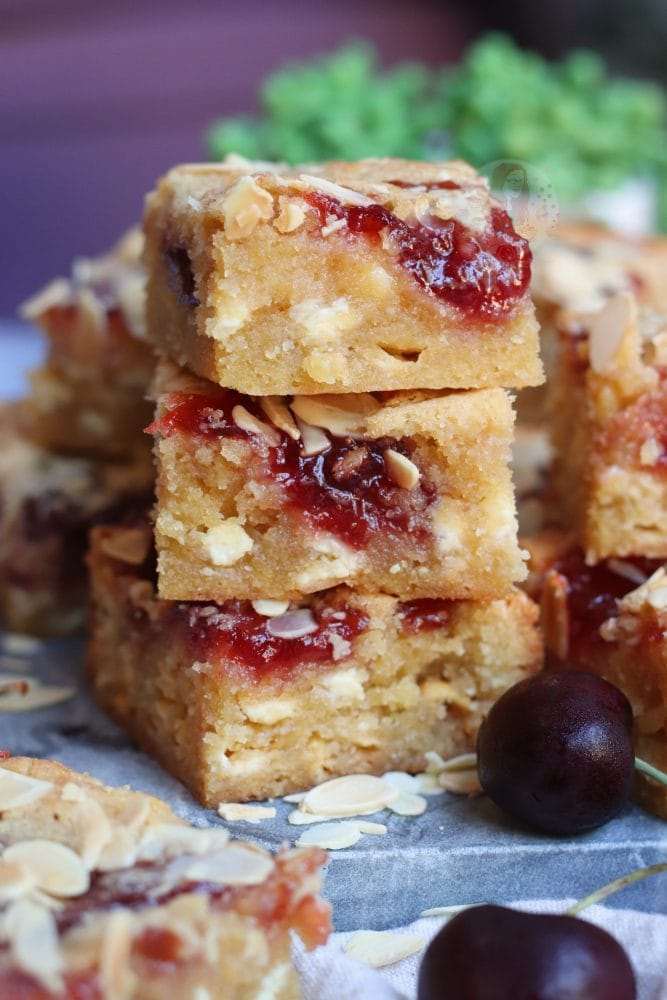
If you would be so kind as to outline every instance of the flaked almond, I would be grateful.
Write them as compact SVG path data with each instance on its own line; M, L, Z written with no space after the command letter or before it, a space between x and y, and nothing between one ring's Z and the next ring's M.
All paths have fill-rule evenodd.
M273 224L277 231L283 234L291 233L297 229L304 223L306 216L305 207L301 204L282 196L279 199L279 213Z
M341 817L367 815L381 810L397 799L399 795L398 790L382 779L369 775L359 774L341 777L330 780L316 787L307 793L300 806L301 811L321 815Z
M232 418L238 427L250 434L266 438L270 445L275 447L280 444L280 436L276 429L270 425L265 423L257 418L248 410L243 406L237 403L232 410Z
M218 851L229 842L230 836L227 830L220 826L208 828L197 828L174 822L153 825L146 830L137 851L137 860L154 861L187 853L200 855L213 850Z
M303 186L319 191L336 199L344 204L351 204L361 206L367 206L372 204L371 199L357 191L340 185L327 179L303 173L299 175L299 180Z
M58 932L54 915L50 910L29 899L19 899L11 904L3 915L2 926L3 937L9 941L12 962L29 975L35 978L51 992L56 995L60 995L62 988L62 973L64 966L64 960L60 947Z
M632 582L638 587L647 580L647 575L640 569L626 560L610 558L607 562L608 568L614 573Z
M256 804L240 803L221 803L218 807L218 813L226 822L248 822L254 824L262 822L264 820L274 818L277 810L273 807L269 807Z
M276 638L287 639L296 639L304 637L317 631L318 625L310 609L305 608L288 612L278 617L269 619L266 627L269 634Z
M50 309L71 305L73 296L71 283L65 279L60 278L52 281L46 287L22 304L19 311L22 318L32 322L36 320Z
M386 469L389 476L399 487L409 490L413 489L419 484L420 478L420 471L416 464L399 452L391 448L384 450L384 460Z
M224 885L258 885L266 880L275 866L271 856L262 851L237 843L231 843L222 849L198 859L188 866L185 872L185 877L190 880L211 882Z
M289 601L282 601L266 599L259 599L252 601L252 608L261 616L271 618L281 617L289 610Z
M254 177L246 176L241 178L228 189L222 204L222 209L225 225L225 234L229 240L240 240L250 236L260 221L267 221L272 218L274 211L272 195L258 184Z
M300 432L293 416L283 398L279 396L268 396L260 398L260 406L270 422L294 440L300 439Z
M398 815L405 816L418 816L423 814L427 808L427 802L421 795L408 792L402 790L396 800L388 804L390 811Z
M319 428L304 422L297 418L298 426L300 430L302 442L301 449L303 455L310 456L321 453L329 449L331 442L325 432Z
M462 770L458 770L442 771L437 778L440 785L444 790L455 794L476 795L481 793L482 789L479 780L477 766Z
M373 968L380 968L394 964L424 949L425 943L424 939L414 935L397 933L390 931L369 931L355 932L343 946L346 953L351 957Z
M630 366L640 360L641 341L638 325L637 303L635 298L630 292L621 292L609 300L605 306L594 315L590 325L589 348L589 360L593 372L602 373L612 368Z
M51 895L66 898L78 896L86 892L90 884L89 871L79 856L71 848L57 842L41 839L19 841L6 848L2 857L4 861L25 866L31 873L38 888Z
M315 397L295 396L291 405L293 412L304 422L324 429L337 436L353 436L361 433L366 423L366 417L380 407L372 397L368 397L375 405L375 409L369 409L365 396L353 396L348 400L341 396L321 396ZM360 404L357 408L353 408L357 402Z
M351 822L325 822L303 832L297 840L297 844L301 846L308 846L319 847L326 850L339 850L354 846L361 838L363 834L357 823Z
M5 769L0 767L0 811L27 806L32 804L45 795L52 791L54 787L52 783Z
M14 678L8 684L5 678L5 684L0 683L0 712L9 712L14 713L31 711L52 706L75 697L76 689L68 687L42 685L39 681L23 678Z
M16 899L28 894L35 886L35 876L27 866L16 861L12 862L2 858L0 862L0 902L5 903L11 900Z

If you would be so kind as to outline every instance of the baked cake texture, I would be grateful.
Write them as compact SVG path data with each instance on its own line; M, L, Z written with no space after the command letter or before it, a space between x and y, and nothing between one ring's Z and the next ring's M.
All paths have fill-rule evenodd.
M542 621L549 663L554 666L594 672L619 687L632 703L635 720L637 755L667 772L667 575L661 561L637 557L608 559L591 566L586 564L582 550L567 536L553 532L530 539L532 593L542 604ZM667 788L644 775L637 775L637 793L641 802L667 819Z
M22 306L22 316L37 323L47 339L47 361L31 374L31 390L24 409L24 429L38 444L54 450L114 459L127 458L145 446L141 432L150 418L150 408L145 396L154 365L154 353L145 340L145 274L141 261L143 239L140 230L133 230L109 253L100 258L75 260L70 279L58 278Z
M622 292L595 314L563 314L561 318L557 369L548 386L552 439L555 453L552 476L557 515L564 526L578 535L589 563L611 556L637 555L667 559L667 453L665 449L667 421L667 390L664 385L667 360L667 318L640 307L632 293Z
M195 828L180 820L163 801L125 788L111 788L53 761L17 757L0 760L0 995L6 1000L164 1000L168 997L198 1000L296 1000L300 994L290 952L290 933L295 931L309 948L325 942L330 926L329 907L317 897L324 854L320 849L284 850L275 857L245 842L231 840L224 827Z
M179 603L159 600L154 581L149 527L96 528L91 535L92 631L88 657L89 672L96 699L132 736L207 805L271 797L299 791L336 775L424 770L426 751L435 750L447 757L472 749L483 714L505 689L541 666L541 647L536 605L521 591L488 603L428 599L402 603L385 594L365 595L341 586L295 603L286 609L270 601L244 601Z
M541 383L537 328L529 292L531 254L527 242L514 231L509 217L491 198L485 181L463 162L427 163L390 159L291 168L247 162L235 156L223 164L184 165L171 170L148 198L145 223L148 282L147 319L149 336L163 354L209 380L248 394L277 395L439 388L519 387Z
M224 389L160 362L154 389L157 407L153 430L158 473L156 534L160 596L180 600L272 599L289 600L342 583L369 592L383 591L403 597L488 598L502 595L527 574L517 540L517 526L509 463L513 416L510 397L500 389L438 395L431 393L363 394L254 398Z
M110 522L143 509L150 500L154 476L149 454L122 464L53 454L37 446L21 434L20 405L0 407L0 427L3 437L3 447L0 453L0 618L5 626L13 631L46 635L59 635L77 631L83 623L87 597L85 557L88 528L97 521Z

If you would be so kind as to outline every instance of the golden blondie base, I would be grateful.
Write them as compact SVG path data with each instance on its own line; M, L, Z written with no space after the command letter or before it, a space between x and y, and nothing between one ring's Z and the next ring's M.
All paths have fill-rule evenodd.
M343 583L369 593L382 591L405 598L436 596L459 599L500 597L526 575L517 539L517 525L509 463L513 416L509 395L499 389L437 395L427 393L395 394L387 398L359 395L256 399L223 390L161 362L156 382L155 451L158 471L156 537L160 596L170 599L223 601L230 598L290 600Z
M145 340L144 316L145 276L141 262L143 240L140 231L130 231L113 250L101 258L75 260L70 279L56 279L23 306L22 316L38 324L47 341L47 361L31 374L31 390L24 406L24 430L40 445L58 451L115 459L132 457L142 446L142 431L151 417L145 397L154 366L154 353Z
M88 655L89 673L96 698L138 741L207 805L284 795L344 773L423 769L428 749L447 756L472 749L482 714L506 688L539 667L542 653L535 606L521 591L488 603L429 601L401 603L386 595L365 596L341 587L301 602L301 607L272 618L258 614L249 602L181 604L158 600L143 561L150 544L149 532L98 528L92 534L91 568L93 595L92 635Z
M88 529L95 521L120 519L144 508L152 493L153 473L149 452L132 462L114 463L56 455L37 447L20 433L22 407L8 406L0 409L0 425L3 435L3 447L0 460L0 618L5 626L13 631L41 635L62 635L80 630L84 620L87 594L85 559Z
M126 788L111 788L52 761L10 757L0 768L0 827L2 886L0 893L0 993L5 1000L74 1000L83 996L129 1000L162 1000L166 997L205 997L209 1000L253 1000L263 994L281 1000L296 1000L300 994L291 958L290 933L295 931L309 948L325 941L330 927L329 907L317 898L324 853L318 850L286 850L274 857L242 841L231 841L224 827L193 828L176 817L164 802Z
M208 379L248 394L335 393L421 388L518 387L542 382L536 322L527 289L531 252L490 197L484 181L463 163L428 164L396 160L370 160L355 164L336 163L290 170L236 160L232 163L185 166L170 171L148 199L145 226L149 278L147 309L148 335L162 353Z

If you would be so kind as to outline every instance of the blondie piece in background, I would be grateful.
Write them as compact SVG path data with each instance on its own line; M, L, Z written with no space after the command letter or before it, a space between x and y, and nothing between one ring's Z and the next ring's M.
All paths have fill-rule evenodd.
M557 513L564 527L576 533L590 563L611 556L639 555L667 559L667 453L665 446L667 399L664 376L667 359L667 320L639 307L631 293L620 293L596 314L567 317L560 337L557 370L548 387L554 457L552 480Z
M517 387L541 383L537 328L529 292L531 253L526 241L514 231L509 217L490 197L485 180L461 162L431 164L389 159L285 169L234 159L232 163L183 166L171 170L148 198L146 220L148 287L147 319L149 336L160 350L176 362L221 385L251 394L326 393L422 388Z
M158 600L152 575L151 529L98 527L93 531L90 561L93 593L92 636L87 659L96 700L205 804L264 798L302 790L338 774L423 769L429 749L448 757L472 749L483 714L504 690L540 667L542 651L535 604L521 591L488 603L421 600L404 603L384 594L363 595L342 586L289 605L271 601L243 601L180 603Z
M499 389L437 395L432 393L252 398L205 382L162 362L156 380L157 415L154 424L158 472L156 533L160 596L171 599L220 601L230 598L292 599L342 583L372 592L383 591L404 597L490 598L504 594L526 573L516 536L517 529L509 461L514 416L508 394Z
M667 577L660 561L641 558L610 558L593 566L586 565L583 553L568 537L552 533L529 540L533 594L542 602L542 618L548 655L552 665L594 672L619 687L631 702L635 718L637 754L663 771L667 769ZM667 788L642 775L637 778L637 796L649 808L667 819Z
M291 959L290 933L295 931L309 948L325 942L330 928L329 907L317 897L325 854L317 848L283 851L275 857L245 842L231 840L224 827L194 828L179 819L163 801L127 788L111 788L52 761L17 757L0 762L0 994L4 1000L94 1000L164 1000L168 997L198 1000L249 1000L263 996L284 1000L296 1000L300 991Z
M0 620L10 630L41 635L61 635L76 631L83 625L87 596L85 557L88 529L97 521L119 520L145 508L152 494L153 474L149 454L125 463L110 463L53 454L33 444L19 431L21 405L0 408L3 447L0 456Z
M56 279L22 307L22 317L36 322L47 338L47 357L45 363L31 374L31 391L24 410L24 428L36 442L50 449L105 458L126 458L145 447L141 432L151 417L145 396L154 365L153 352L144 339L145 274L141 261L143 241L140 231L130 232L106 257L75 260L70 279Z

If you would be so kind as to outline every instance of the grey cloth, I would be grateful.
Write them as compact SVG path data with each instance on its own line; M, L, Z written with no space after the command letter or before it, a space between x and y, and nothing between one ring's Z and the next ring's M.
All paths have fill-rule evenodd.
M428 812L417 818L395 816L384 812L371 818L387 824L387 836L366 836L353 848L331 853L324 893L333 904L337 931L361 928L386 929L411 923L425 908L488 901L577 898L638 867L667 860L667 823L631 806L601 830L576 838L551 839L520 829L502 817L490 801L483 797L472 799L447 794L429 798ZM2 731L0 746L18 754L52 757L78 770L86 771L110 784L128 784L166 799L178 814L198 825L223 823L214 811L201 808L181 785L144 754L136 750L117 727L91 703L83 677L81 640L47 642L25 664L46 683L76 683L80 692L74 699L45 710L0 716ZM254 826L247 823L226 824L234 834L273 849L286 842L293 844L304 828L290 825L286 818L293 806L278 800L276 818ZM667 876L659 876L639 883L608 900L608 906L667 914Z

